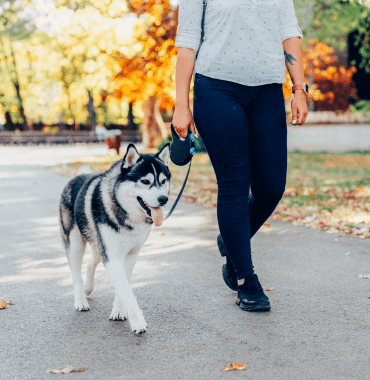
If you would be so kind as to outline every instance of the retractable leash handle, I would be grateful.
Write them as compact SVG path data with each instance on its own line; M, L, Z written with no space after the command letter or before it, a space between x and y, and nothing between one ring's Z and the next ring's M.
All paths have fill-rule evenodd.
M172 124L171 125L171 131L173 139L170 148L170 156L171 160L175 165L179 166L183 166L190 162L187 174L181 189L172 207L168 213L163 220L166 220L171 214L178 202L181 196L186 184L190 170L192 159L195 152L194 142L195 140L194 136L188 129L188 133L186 139L181 139L179 135L176 132Z

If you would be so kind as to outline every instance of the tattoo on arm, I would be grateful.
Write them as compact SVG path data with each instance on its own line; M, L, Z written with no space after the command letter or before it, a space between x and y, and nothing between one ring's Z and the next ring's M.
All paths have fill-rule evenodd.
M287 60L289 64L294 65L293 60L296 61L296 60L293 55L288 53L284 50L284 55L285 55Z

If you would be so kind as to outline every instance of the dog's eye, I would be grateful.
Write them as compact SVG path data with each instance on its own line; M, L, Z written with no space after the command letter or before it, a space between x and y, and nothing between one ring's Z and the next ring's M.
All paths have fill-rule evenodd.
M166 180L165 178L164 180L160 183L165 184Z
M150 184L150 181L148 180L143 180L141 182L144 184L148 184L146 185Z

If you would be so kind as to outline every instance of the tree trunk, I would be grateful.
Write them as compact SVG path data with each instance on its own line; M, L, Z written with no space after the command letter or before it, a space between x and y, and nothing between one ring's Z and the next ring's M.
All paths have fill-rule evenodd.
M25 130L30 130L33 128L29 126L25 112L23 104L23 101L20 90L19 78L15 56L13 48L11 41L9 41L10 54L11 58L11 66L13 67L9 67L8 61L9 59L7 55L6 54L4 44L2 44L3 46L4 53L5 59L11 80L13 84L16 91L17 101L18 99L19 112L23 120L23 126Z
M137 126L134 122L133 108L133 104L131 101L129 104L128 116L127 114L128 122L128 130L135 131L133 130L137 130Z
M6 111L5 114L5 118L6 122L5 123L6 129L11 130L9 131L14 131L15 127L14 129L14 124L12 120L11 115L9 111Z
M87 90L89 99L88 102L87 107L88 109L91 126L91 131L95 131L96 125L96 113L94 107L94 101L90 90Z
M143 139L143 143L146 148L155 148L161 141L167 137L167 131L164 123L159 111L159 104L162 99L152 96L144 102L143 108L144 114L144 118L142 127Z
M19 112L23 120L23 126L25 130L32 130L32 126L28 124L27 118L25 114L22 97L21 98L19 83L15 81L14 85L17 95L19 107Z
M64 67L62 67L61 70L63 86L65 93L67 97L68 103L68 108L70 116L73 120L74 128L74 130L79 130L79 125L76 120L76 116L74 114L72 108L70 92L70 88L69 84L65 78L67 77L67 73Z

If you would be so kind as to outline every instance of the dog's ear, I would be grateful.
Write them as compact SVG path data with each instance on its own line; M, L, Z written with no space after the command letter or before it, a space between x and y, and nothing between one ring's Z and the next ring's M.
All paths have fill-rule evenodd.
M168 166L168 163L170 155L170 143L167 143L161 150L160 152L156 153L155 157L156 156L160 159Z
M137 148L133 145L135 144L130 143L127 148L127 150L125 156L123 157L122 164L122 169L126 169L132 166L137 162L140 157L140 155L136 149Z

